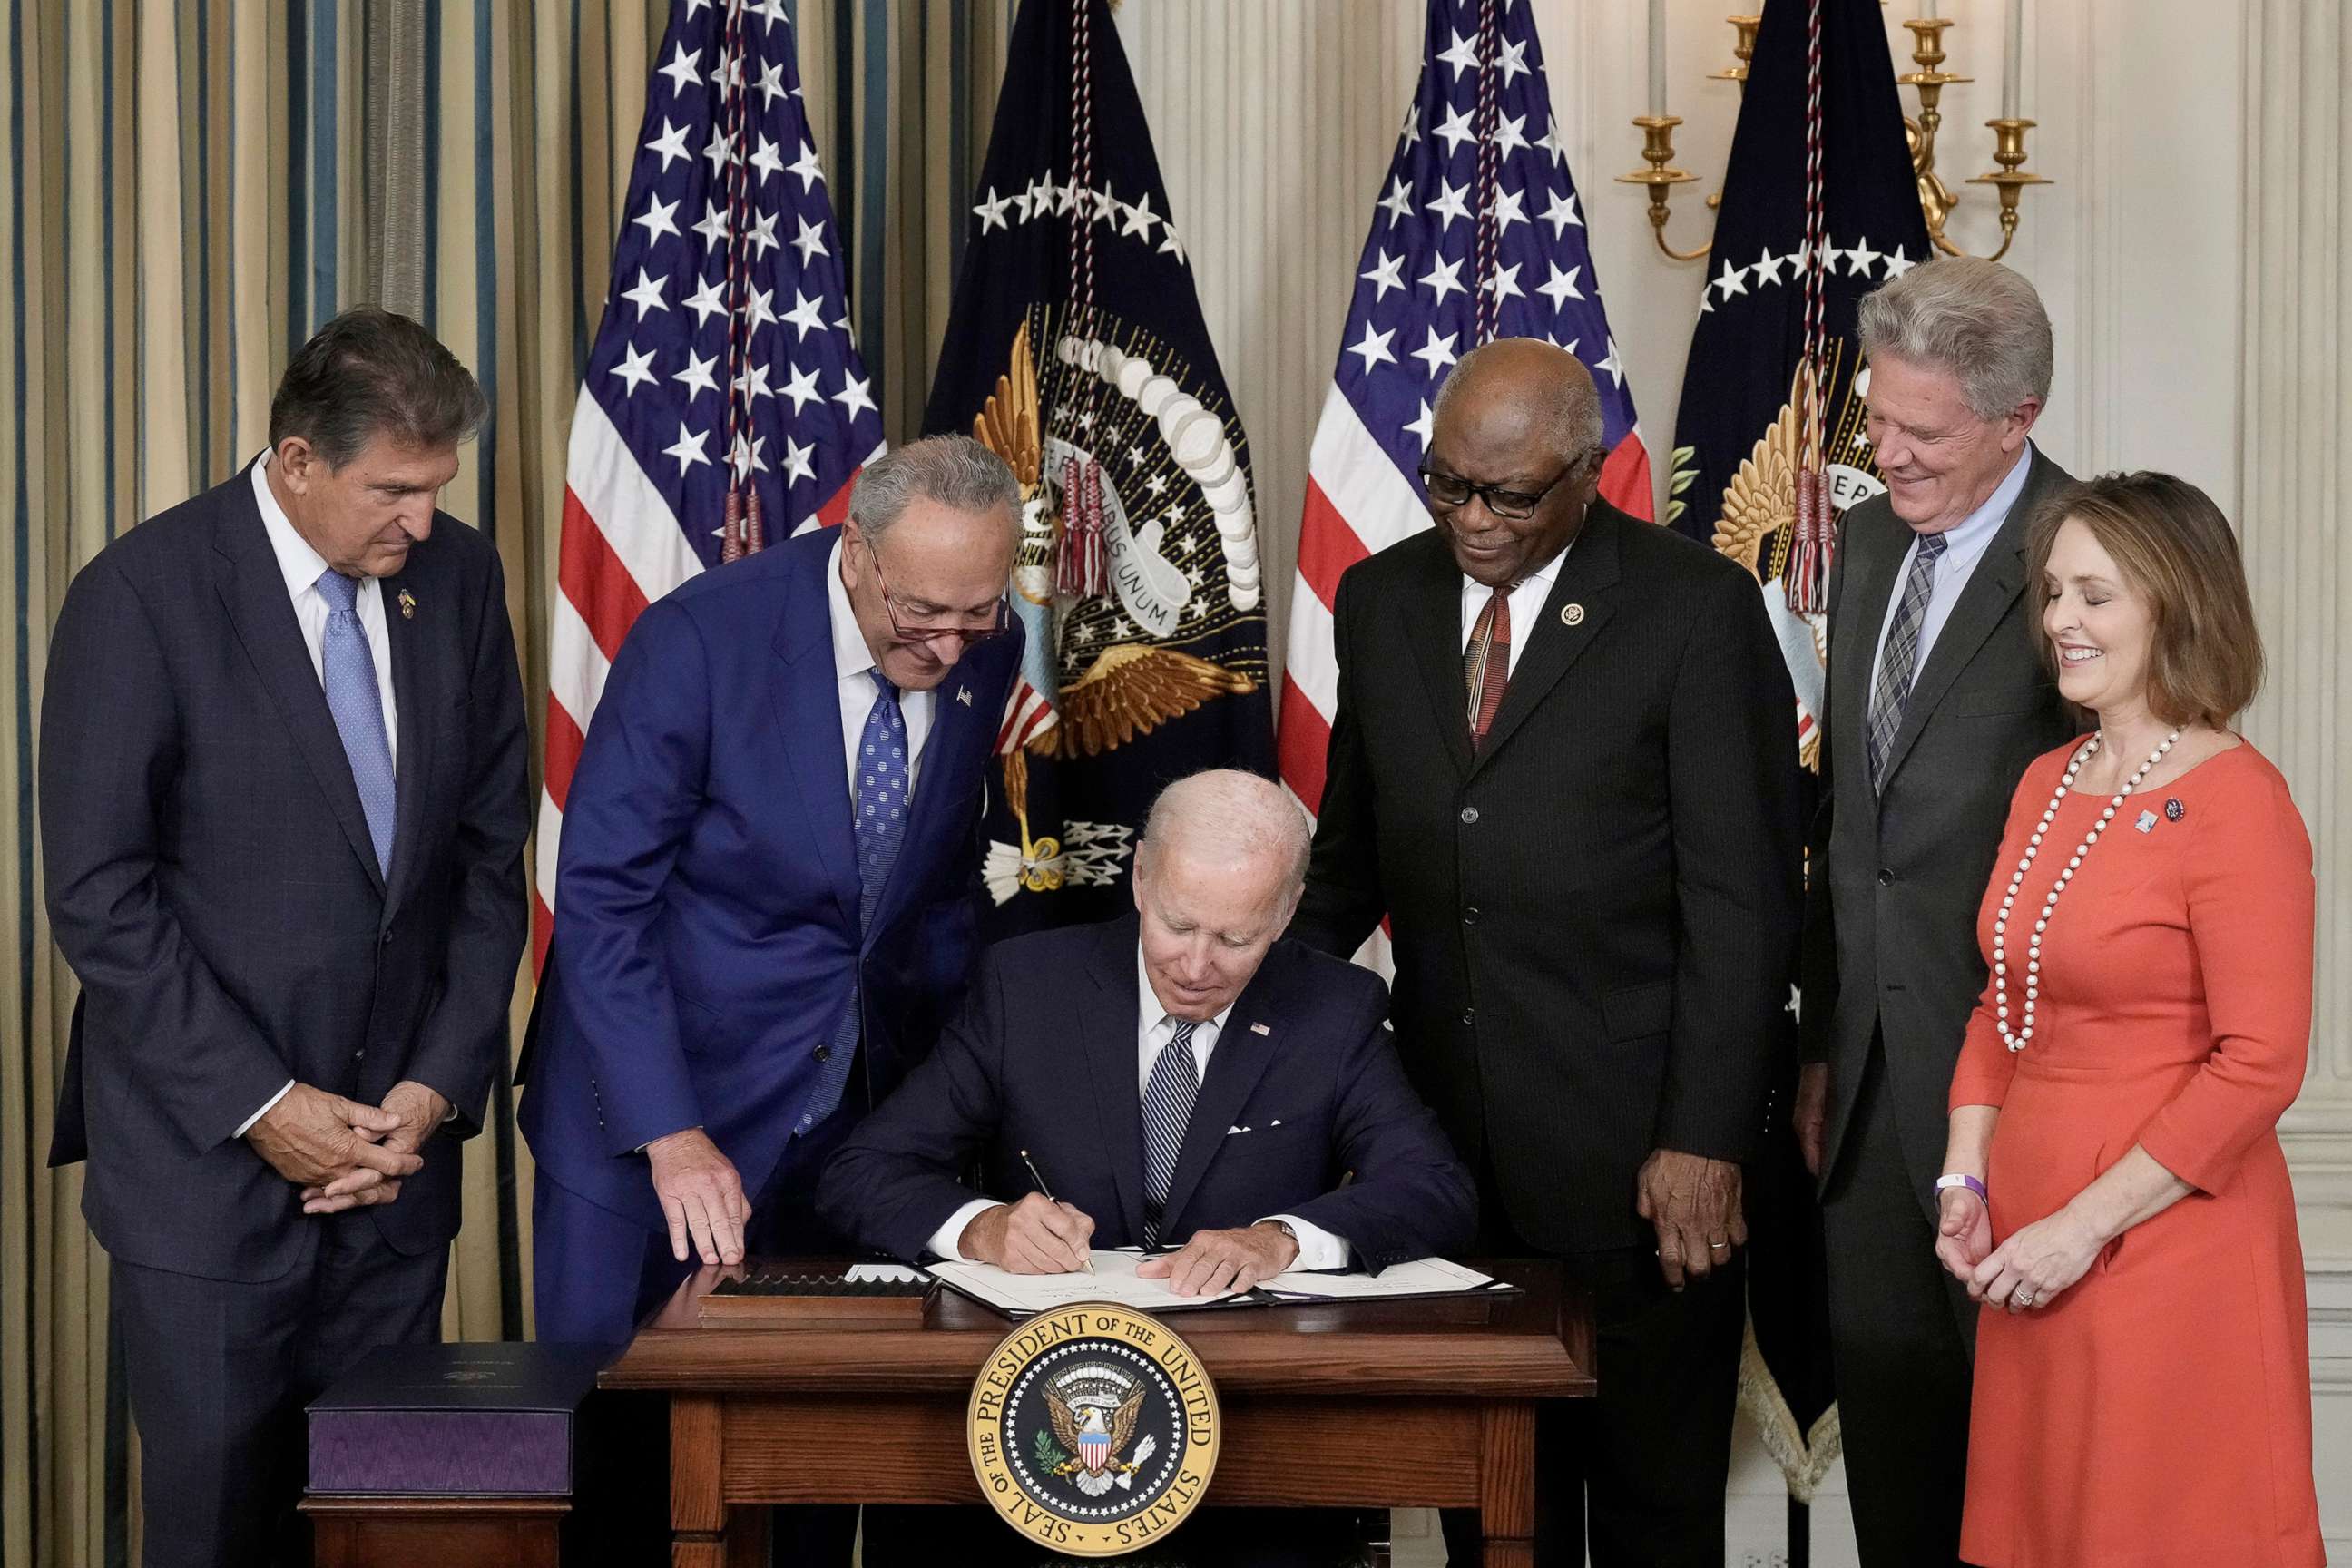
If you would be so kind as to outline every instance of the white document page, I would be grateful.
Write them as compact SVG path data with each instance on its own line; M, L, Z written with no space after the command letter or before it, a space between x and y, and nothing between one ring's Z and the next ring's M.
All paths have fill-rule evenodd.
M1282 1298L1346 1300L1466 1293L1483 1290L1493 1285L1493 1278L1442 1258L1432 1258L1387 1268L1380 1275L1286 1272L1262 1281L1259 1290Z
M1090 1255L1095 1271L1054 1275L1015 1275L986 1263L939 1261L928 1266L929 1272L949 1285L1003 1311L1024 1317L1082 1302L1109 1301L1145 1311L1199 1306L1230 1297L1237 1291L1189 1297L1174 1293L1164 1279L1139 1277L1135 1269L1148 1256L1134 1250L1097 1251Z

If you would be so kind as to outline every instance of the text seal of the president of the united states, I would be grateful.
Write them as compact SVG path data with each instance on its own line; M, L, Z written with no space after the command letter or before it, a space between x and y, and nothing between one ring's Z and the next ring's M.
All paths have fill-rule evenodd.
M1214 1471L1221 1421L1213 1387L1192 1348L1155 1319L1116 1304L1078 1304L1032 1317L1006 1337L986 1360L972 1390L967 1428L970 1455L986 1501L1014 1529L1056 1551L1077 1556L1109 1557L1142 1549L1176 1527L1199 1505Z

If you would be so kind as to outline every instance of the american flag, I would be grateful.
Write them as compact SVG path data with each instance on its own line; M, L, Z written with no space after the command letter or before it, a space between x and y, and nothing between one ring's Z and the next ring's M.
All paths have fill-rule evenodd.
M1507 0L1429 0L1423 71L1373 216L1335 374L1313 441L1276 744L1282 778L1311 813L1319 808L1338 678L1330 614L1340 575L1354 563L1430 524L1417 470L1428 446L1435 389L1462 353L1496 335L1545 338L1576 353L1595 375L1609 451L1600 480L1602 497L1634 518L1653 515L1649 468L1622 363L1602 308L1579 200L1554 117L1531 7Z
M800 92L794 39L784 0L675 0L650 85L603 320L586 367L571 430L557 591L551 605L551 663L545 778L536 855L535 964L543 962L551 923L562 814L586 730L614 657L643 608L734 551L842 519L856 473L883 447L879 414L849 331L842 249Z

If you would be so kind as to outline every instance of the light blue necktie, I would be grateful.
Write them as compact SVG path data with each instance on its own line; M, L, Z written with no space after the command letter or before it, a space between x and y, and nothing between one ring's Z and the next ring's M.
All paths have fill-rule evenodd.
M854 796L854 837L860 887L859 914L861 938L868 931L903 840L910 808L908 742L898 689L877 670L869 671L877 691L860 736ZM817 1085L794 1131L805 1133L837 1107L861 1034L862 1012L858 988L854 985L850 1001L827 1044L818 1051L820 1068Z
M1198 1023L1180 1019L1152 1068L1142 1103L1142 1121L1147 1160L1144 1239L1146 1247L1159 1246L1160 1224L1198 1089L1198 1073L1192 1045Z
M360 584L356 580L330 569L315 584L330 608L322 643L321 672L325 694L351 767L381 872L388 877L397 810L395 777L372 651L355 607Z

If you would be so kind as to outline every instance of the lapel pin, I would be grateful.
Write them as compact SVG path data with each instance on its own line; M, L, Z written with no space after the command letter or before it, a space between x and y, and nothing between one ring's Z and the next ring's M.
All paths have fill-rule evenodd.
M2136 819L2135 826L2143 834L2151 833L2158 819L2155 812L2144 809Z
M404 586L398 593L397 599L403 619L413 619L415 613L416 602L412 593Z
M1262 1037L1270 1036L1270 1026L1264 1023L1253 1023L1250 1026L1253 1033Z
M1585 608L1579 603L1571 602L1562 607L1559 616L1562 624L1571 627L1580 625L1585 617Z
M2164 808L2164 814L2167 819L2177 823L2185 816L2185 806L2178 797L2167 799Z
M960 703L967 707L971 705L971 697L968 687L960 687L956 698Z

